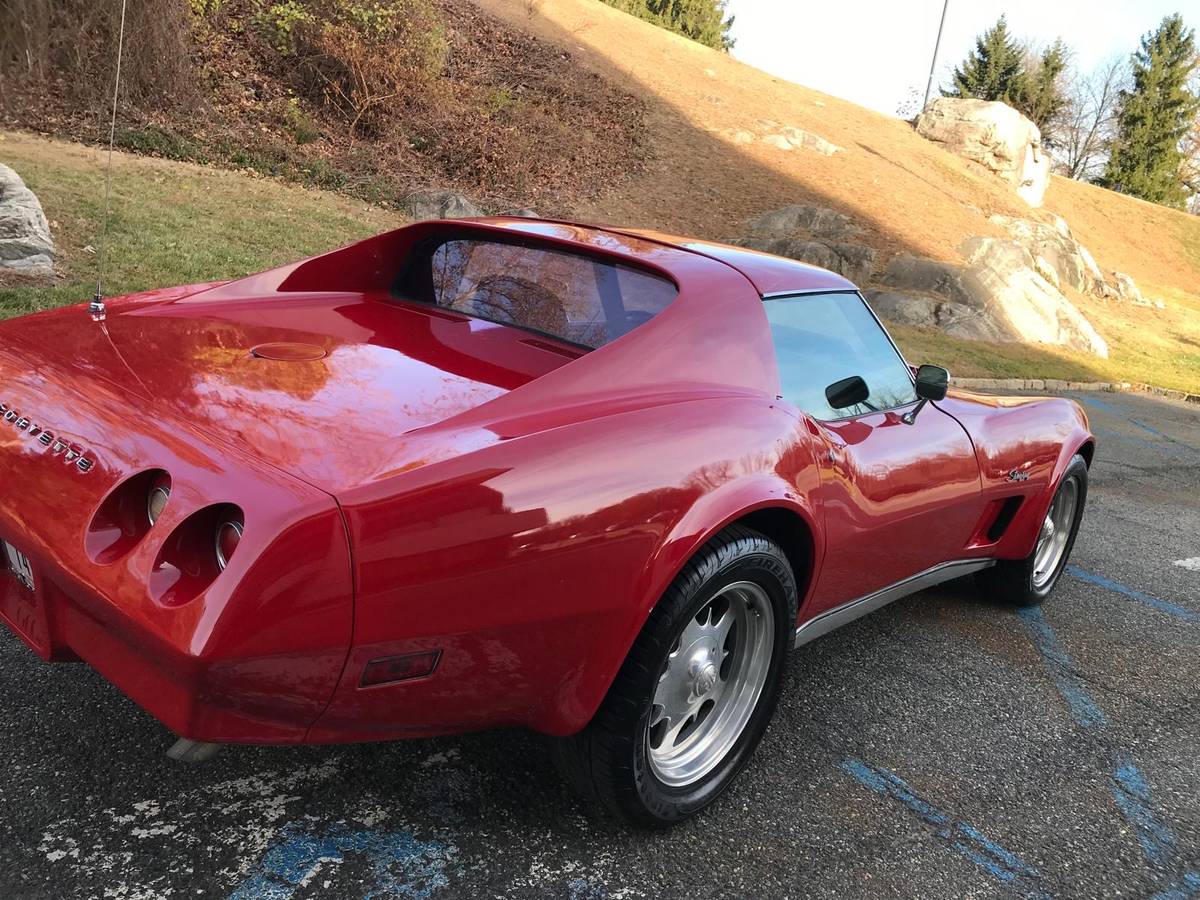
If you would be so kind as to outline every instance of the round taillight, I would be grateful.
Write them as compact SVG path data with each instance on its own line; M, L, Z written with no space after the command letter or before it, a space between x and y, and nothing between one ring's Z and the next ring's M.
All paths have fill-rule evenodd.
M148 521L152 526L157 521L164 511L170 496L170 479L164 475L160 475L153 484L147 498L146 505L146 513Z
M215 551L218 569L223 571L239 545L243 532L243 525L239 522L231 520L225 520L218 525L215 538Z

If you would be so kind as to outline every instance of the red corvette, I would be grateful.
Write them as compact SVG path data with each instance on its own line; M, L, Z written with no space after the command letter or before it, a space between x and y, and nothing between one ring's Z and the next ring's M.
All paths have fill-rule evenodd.
M365 741L516 725L559 737L565 768L612 810L638 822L674 822L713 801L746 761L769 722L791 650L901 596L971 572L992 595L1022 605L1043 600L1063 569L1082 515L1094 443L1082 410L1070 400L984 397L948 391L945 369L908 366L853 284L830 272L736 248L648 233L520 219L426 222L237 282L155 291L110 301L104 317L73 306L2 323L0 335L0 618L46 661L85 660L179 736L176 756L202 756L211 744Z

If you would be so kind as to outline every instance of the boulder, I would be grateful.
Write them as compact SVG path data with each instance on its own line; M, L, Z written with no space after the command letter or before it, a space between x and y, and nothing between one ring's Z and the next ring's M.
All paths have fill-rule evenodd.
M908 294L932 295L966 307L974 307L976 299L964 283L964 268L960 265L899 253L889 263L880 279L882 284Z
M844 148L817 134L793 126L783 125L775 121L762 119L755 123L763 129L758 138L762 142L781 150L789 151L795 149L809 150L830 157ZM736 136L742 132L729 132L730 136L737 142L741 142Z
M0 163L0 275L11 275L23 281L53 281L55 249L48 222L38 199L13 169Z
M1040 131L1033 122L1002 102L942 97L931 102L916 119L916 130L925 138L942 145L947 149L976 163L1007 181L1031 207L1040 207L1049 182L1050 158L1042 148Z
M844 149L821 136L792 126L785 126L780 129L780 133L795 149L808 149L827 156L831 156Z
M415 192L402 199L400 206L415 220L458 218L468 218L484 216L484 212L463 194L451 191L426 190Z
M809 205L790 205L763 214L749 222L749 230L755 237L774 238L795 237L801 234L817 238L840 239L861 233L862 229L850 217L831 208Z
M877 252L872 248L856 244L811 240L800 238L776 238L758 239L752 238L742 242L742 246L793 259L837 272L850 280L860 284L869 280L874 267Z
M1133 278L1126 274L1114 271L1110 283L1116 295L1117 299L1137 305L1148 306L1152 305L1143 295Z

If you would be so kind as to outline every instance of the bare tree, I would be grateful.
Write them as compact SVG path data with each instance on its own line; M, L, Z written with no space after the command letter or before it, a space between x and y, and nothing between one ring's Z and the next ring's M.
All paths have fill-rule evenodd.
M1182 141L1181 150L1183 154L1182 166L1182 177L1186 188L1190 195L1187 204L1187 210L1194 215L1200 215L1200 114L1198 114L1191 128ZM1200 54L1198 54L1194 65L1193 74L1189 84L1189 90L1195 96L1200 96Z
M1074 72L1068 87L1069 100L1061 115L1061 124L1056 156L1062 174L1077 180L1089 180L1103 169L1111 139L1120 93L1128 77L1127 57L1122 55L1109 58L1090 73Z

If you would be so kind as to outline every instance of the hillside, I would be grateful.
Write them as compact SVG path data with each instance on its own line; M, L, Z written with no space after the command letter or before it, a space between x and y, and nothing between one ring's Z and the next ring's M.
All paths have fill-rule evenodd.
M449 21L451 52L440 90L452 92L468 115L453 128L438 120L441 143L373 146L366 140L340 139L315 108L301 106L315 132L290 144L295 104L271 67L252 58L251 49L221 37L205 45L204 77L215 86L207 122L188 129L188 107L128 121L121 143L133 150L190 159L332 188L341 193L393 205L414 184L460 188L494 211L532 204L543 214L648 227L718 239L740 238L750 218L789 204L811 204L839 209L865 228L858 240L878 250L877 270L896 252L955 262L965 237L1000 234L989 215L1030 216L1030 210L1004 185L916 135L908 124L782 80L592 0L436 0ZM1145 294L1164 303L1161 309L1079 297L1076 302L1111 346L1108 360L1038 345L990 344L953 339L938 331L899 327L893 329L912 359L946 363L957 374L1138 381L1200 391L1200 219L1082 184L1054 178L1045 211L1063 216L1103 268L1132 274ZM92 242L96 183L63 146L44 156L20 134L12 134L0 157L26 175L59 225L69 280L91 265L79 248ZM174 209L184 195L163 190L161 172L141 191L132 161L117 207L118 218L153 196L162 236L177 228L177 246L224 240L222 230ZM94 139L94 116L44 103L16 103L3 123L82 140ZM831 156L805 149L783 150L761 139L789 126L813 133L841 148ZM216 251L186 271L227 278L245 271L248 259ZM282 240L265 255L301 255L325 236L329 246L343 242L324 229L290 245ZM428 103L406 107L403 128L422 131ZM343 233L348 239L389 218L381 212L363 216ZM145 264L125 282L134 287L153 285L152 270ZM312 193L313 202L336 220L334 199ZM37 295L37 304L55 302L60 290ZM10 292L4 305L13 310L25 303ZM201 241L186 239L190 228L201 228ZM262 201L254 215L267 215L272 203ZM240 139L255 153L232 152ZM234 75L254 88L242 92ZM236 215L227 227L243 227Z
M868 228L865 242L888 254L901 251L953 262L965 236L999 234L989 215L1029 216L1031 211L1004 186L918 136L908 124L775 77L590 0L558 0L540 5L535 16L516 0L476 0L482 8L561 47L647 102L647 143L653 154L645 169L602 199L575 207L579 217L648 224L668 230L721 239L740 235L749 217L795 202L834 207ZM1067 351L955 341L938 334L897 329L912 349L949 362L958 372L1039 376L1067 365L1105 380L1141 380L1194 391L1200 387L1200 218L1055 176L1044 209L1064 217L1104 269L1132 274L1145 294L1165 302L1162 310L1084 300L1078 304L1109 343L1113 354L1107 362ZM760 140L739 144L738 131L760 136L788 124L820 135L843 149L832 156L802 150L782 151Z

